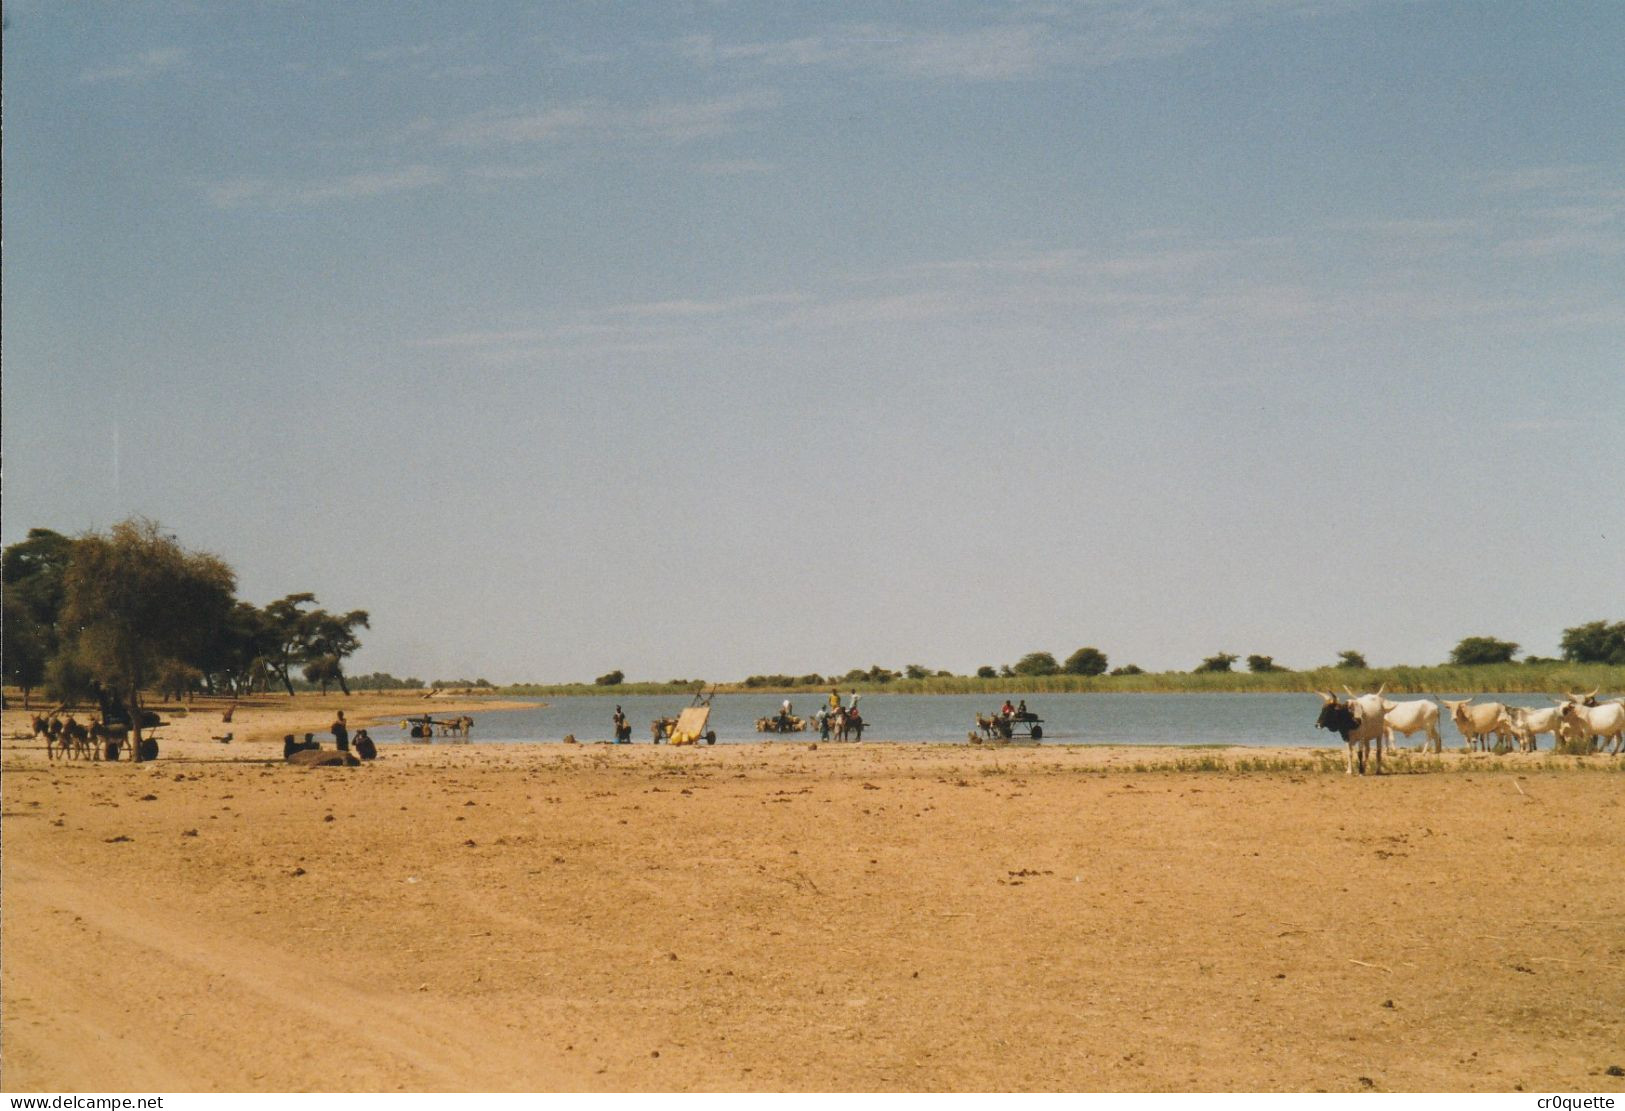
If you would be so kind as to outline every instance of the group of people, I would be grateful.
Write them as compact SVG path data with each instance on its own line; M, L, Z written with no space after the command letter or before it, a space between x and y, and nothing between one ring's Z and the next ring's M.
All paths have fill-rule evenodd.
M860 695L855 691L850 692L848 704L843 708L838 689L832 689L825 704L814 714L813 720L818 726L821 740L828 740L833 733L839 733L843 740L848 733L855 732L861 740L863 721L858 705ZM786 701L784 705L787 709L790 703Z
M330 727L330 731L335 740L337 751L349 754L353 743L356 756L369 762L377 757L376 745L366 729L358 729L352 738L342 709ZM320 742L316 740L313 733L306 732L302 741L296 741L294 734L285 734L284 739L284 760L299 751L315 751L321 748Z

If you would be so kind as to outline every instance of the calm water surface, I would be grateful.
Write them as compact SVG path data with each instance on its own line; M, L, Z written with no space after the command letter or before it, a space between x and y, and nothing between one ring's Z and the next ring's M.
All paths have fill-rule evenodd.
M1026 697L1029 709L1043 719L1044 743L1087 743L1173 745L1204 744L1321 747L1340 746L1337 736L1313 727L1321 704L1314 694L1203 693L1165 694L1103 693L1010 696L1015 703ZM609 696L539 698L533 708L476 713L472 739L481 742L559 742L568 733L585 743L610 739L612 710L620 704L634 727L634 743L648 743L651 718L677 715L690 701L684 696ZM908 695L862 694L859 706L869 724L863 742L963 742L977 712L991 714L1003 703L1004 695ZM756 733L755 720L776 713L783 694L720 694L713 700L710 724L721 744L765 741L804 742L817 739L816 731L779 737ZM1543 695L1491 695L1476 700L1535 707L1551 705ZM807 717L821 702L815 695L791 696L794 712ZM1446 717L1440 727L1446 746L1460 746L1460 737ZM1442 697L1459 698L1467 696L1440 691Z

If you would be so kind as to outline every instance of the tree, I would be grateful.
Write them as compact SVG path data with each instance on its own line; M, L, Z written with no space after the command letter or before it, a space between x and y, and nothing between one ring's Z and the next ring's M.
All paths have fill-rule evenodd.
M614 686L622 684L625 678L624 673L620 670L615 670L598 677L594 680L594 685L607 686Z
M1604 663L1625 666L1625 621L1612 623L1600 620L1565 629L1560 644L1563 660L1579 663Z
M6 680L22 688L25 708L29 705L29 693L45 680L48 664L60 647L59 618L63 595L63 579L71 558L74 540L47 529L30 529L26 539L6 548L3 555L3 612L0 616L3 638L4 671Z
M1095 676L1104 674L1108 666L1108 659L1105 653L1093 647L1083 647L1071 654L1063 664L1063 671L1068 674Z
M1260 673L1285 672L1291 670L1274 663L1272 656L1256 655L1247 656L1247 665L1250 672Z
M1144 674L1144 670L1136 664L1131 663L1114 669L1109 673L1114 676L1131 676Z
M977 678L990 679L998 677L998 672L996 668L990 665L985 665L978 667L976 673Z
M201 657L212 630L227 618L236 580L230 568L216 556L186 551L151 520L134 518L113 526L108 535L90 534L76 541L64 579L62 622L73 638L67 648L74 660L103 691L105 716L108 694L122 700L134 727L140 724L140 692L171 662L187 664Z
M301 607L315 604L315 594L307 592L289 595L267 604L263 610L268 651L267 664L282 680L289 696L295 694L291 679L291 668L309 656L309 613Z
M1360 652L1352 650L1346 650L1339 652L1339 660L1334 666L1340 669L1357 669L1362 670L1369 669L1366 659Z
M1205 658L1199 666L1193 670L1193 673L1207 673L1230 672L1234 663L1238 658L1236 655L1222 652L1213 656Z
M1492 637L1467 637L1460 641L1450 653L1450 663L1457 666L1474 666L1509 663L1520 647L1517 643L1498 640Z
M350 694L343 671L342 661L360 647L360 642L355 633L356 628L371 628L368 611L358 610L341 615L328 614L324 609L306 615L306 639L308 656L313 663L321 661L324 677L322 690L325 695L327 679L336 680L346 697Z
M1013 670L1016 675L1027 676L1046 676L1058 674L1061 668L1052 654L1042 651L1029 653L1014 665Z
M47 647L44 632L37 624L24 606L15 603L7 591L0 621L0 632L3 636L0 653L4 660L4 680L22 688L24 709L29 709L30 692L45 680L47 662L51 655Z
M905 666L904 674L907 679L923 679L931 676L931 671L922 665L916 664L909 664Z

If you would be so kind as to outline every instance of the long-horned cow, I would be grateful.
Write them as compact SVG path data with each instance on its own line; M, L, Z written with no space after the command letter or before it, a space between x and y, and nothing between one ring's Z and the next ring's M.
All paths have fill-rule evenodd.
M1331 693L1315 691L1324 705L1316 723L1317 727L1336 732L1343 738L1347 747L1346 774L1353 775L1357 765L1361 775L1365 775L1367 758L1374 740L1377 744L1373 774L1381 774L1381 746L1385 728L1382 692L1385 684L1375 693L1356 697L1351 690L1348 701L1340 701Z
M1464 740L1467 749L1488 748L1487 735L1496 732L1506 707L1496 701L1469 706L1471 699L1455 701L1440 699L1441 703L1449 712Z
M1587 706L1580 702L1568 701L1558 708L1560 717L1564 722L1577 728L1582 736L1595 739L1592 743L1606 745L1609 740L1613 741L1612 753L1618 753L1625 744L1625 699L1617 699L1594 706Z

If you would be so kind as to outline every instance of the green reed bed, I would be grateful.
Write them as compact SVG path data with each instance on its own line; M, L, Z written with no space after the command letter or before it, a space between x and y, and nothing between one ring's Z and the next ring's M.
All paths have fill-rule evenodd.
M916 694L1167 693L1251 693L1329 691L1340 694L1345 686L1358 691L1373 690L1385 683L1388 692L1425 695L1443 692L1552 694L1599 689L1606 696L1625 693L1625 666L1569 663L1513 664L1502 665L1368 668L1364 669L1326 668L1305 671L1204 673L1168 672L1121 676L1051 675L985 679L969 676L898 679L887 682L794 682L772 685L717 684L716 689L725 693L789 693L812 690L827 692L832 686L867 693ZM699 683L559 684L513 684L492 692L511 696L602 696L693 694Z

